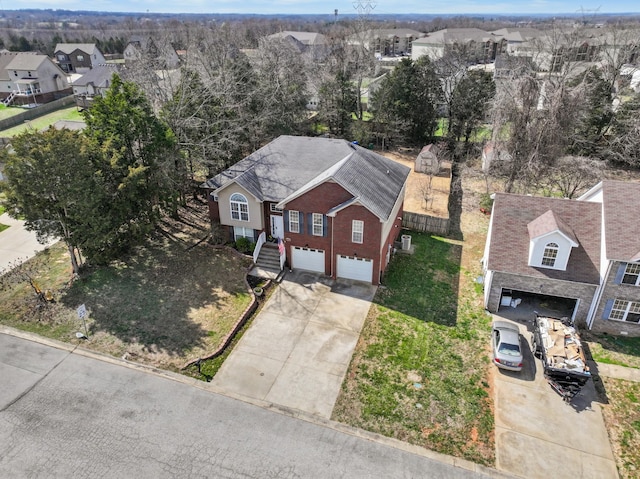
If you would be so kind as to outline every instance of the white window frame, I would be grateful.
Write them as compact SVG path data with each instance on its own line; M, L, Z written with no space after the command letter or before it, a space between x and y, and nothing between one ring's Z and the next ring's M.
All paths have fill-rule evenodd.
M246 197L240 193L233 193L230 198L230 205L231 219L239 221L249 221L249 211L248 202Z
M312 213L312 232L313 236L323 236L324 234L323 219L323 214L319 213Z
M364 221L360 220L352 220L352 242L362 244L364 237Z
M276 204L275 203L271 203L270 206L270 211L273 212L277 212L279 213L283 211L281 208L277 208Z
M236 239L243 237L247 239L251 242L254 242L254 231L253 229L241 226L234 226L234 240L238 240Z
M289 232L294 233L300 233L300 222L299 211L295 210L290 210L289 212L288 210L289 226Z
M636 314L640 315L640 302L636 302L625 300L615 299L613 305L609 314L609 319L612 320L632 323L636 324L640 324L640 317L638 321L632 321L628 320L629 314Z
M636 286L640 286L640 263L627 263L621 282L621 284ZM635 276L635 282L625 282L625 278L628 277Z
M558 244L554 242L546 243L543 253L541 261L541 266L544 267L554 268L558 258L559 246ZM545 261L550 262L551 260L551 264L545 264Z
M77 60L77 61L82 62L84 61L84 55L80 54L76 56Z

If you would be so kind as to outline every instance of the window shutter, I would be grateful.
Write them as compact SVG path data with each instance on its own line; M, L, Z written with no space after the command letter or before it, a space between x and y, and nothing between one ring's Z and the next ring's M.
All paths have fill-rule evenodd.
M283 219L285 232L290 232L289 225L289 213L287 210L283 210Z
M299 219L298 217L299 223L299 233L304 234L304 215L303 213L299 211L298 213Z
M328 223L328 219L326 215L323 215L323 237L327 237L328 233L327 229Z
M621 263L617 271L614 282L616 284L621 284L626 269L627 263Z
M602 318L604 320L608 320L614 303L614 299L608 299L606 303L603 311Z
M312 213L308 213L307 216L307 230L309 235L313 235L313 215Z

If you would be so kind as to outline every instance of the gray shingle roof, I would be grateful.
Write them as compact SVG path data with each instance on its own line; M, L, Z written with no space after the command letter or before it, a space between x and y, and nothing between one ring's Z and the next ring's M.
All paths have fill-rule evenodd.
M607 180L602 183L606 249L607 258L612 260L629 261L636 257L640 249L640 183L624 181L617 181Z
M5 68L9 70L21 70L36 71L42 63L49 58L45 55L36 54L28 53L23 53L21 52L12 59Z
M87 86L88 84L92 84L96 87L108 88L110 83L111 78L114 73L119 73L121 67L117 64L101 64L97 65L72 83L75 86Z
M70 54L77 50L84 52L90 55L94 53L98 49L94 43L58 43L55 48L55 52L62 52L66 54Z
M279 202L293 195L302 188L315 180L322 181L323 175L333 167L331 178L338 183L355 197L359 197L362 204L383 219L387 219L404 185L410 169L369 150L339 139L282 136L253 153L230 168L208 180L202 187L218 190L232 182L239 184L261 201Z
M562 199L498 193L495 198L493 209L490 245L487 266L490 270L542 278L546 278L595 284L599 284L599 273L601 250L601 223L602 207L599 203ZM527 225L550 210L574 233L579 246L572 249L566 271L532 267L528 265L530 238Z

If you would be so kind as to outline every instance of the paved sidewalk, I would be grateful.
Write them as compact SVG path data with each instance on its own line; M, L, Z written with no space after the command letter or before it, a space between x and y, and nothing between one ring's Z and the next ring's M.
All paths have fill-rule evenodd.
M38 252L55 243L57 240L50 241L45 244L39 243L36 238L36 233L24 230L24 221L13 219L6 213L0 215L0 223L10 227L0 233L0 271L5 269L18 260L25 260L33 256Z
M592 370L597 371L598 375L610 378L628 380L626 381L640 382L640 369L603 363L590 362L590 366Z

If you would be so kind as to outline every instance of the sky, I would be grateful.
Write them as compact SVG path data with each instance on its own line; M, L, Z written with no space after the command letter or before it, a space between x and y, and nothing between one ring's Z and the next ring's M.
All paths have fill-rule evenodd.
M528 1L454 0L439 2L423 0L314 0L190 0L183 2L172 0L93 0L89 2L83 0L0 0L0 10L29 9L54 9L123 12L178 13L307 14L327 14L333 16L334 9L338 9L339 14L351 14L358 13L354 5L375 5L371 13L377 14L406 14L410 13L433 14L538 14L546 13L555 14L561 13L578 14L640 12L640 0L615 0L607 2L588 0L532 0Z

